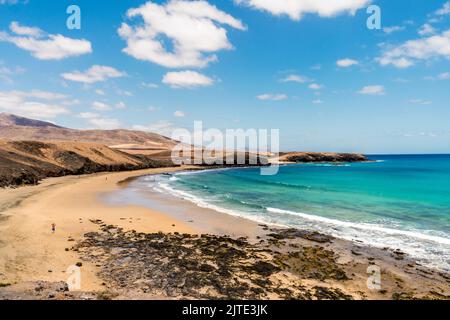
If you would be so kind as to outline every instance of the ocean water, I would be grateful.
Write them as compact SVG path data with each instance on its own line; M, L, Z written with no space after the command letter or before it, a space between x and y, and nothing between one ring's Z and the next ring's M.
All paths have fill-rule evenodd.
M189 200L199 206L269 224L315 230L348 240L359 241L368 245L398 249L407 252L424 264L448 271L450 270L450 155L416 155L412 156L371 156L375 162L337 165L329 164L299 164L282 166L276 176L262 176L258 168L229 169L198 172L183 172L168 176L160 176L156 179L147 177L149 186L156 190Z

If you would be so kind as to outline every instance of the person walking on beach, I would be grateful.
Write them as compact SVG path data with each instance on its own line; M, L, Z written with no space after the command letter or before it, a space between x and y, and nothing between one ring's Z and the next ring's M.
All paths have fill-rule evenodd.
M52 232L53 233L55 233L56 229L56 224L54 223L51 224Z

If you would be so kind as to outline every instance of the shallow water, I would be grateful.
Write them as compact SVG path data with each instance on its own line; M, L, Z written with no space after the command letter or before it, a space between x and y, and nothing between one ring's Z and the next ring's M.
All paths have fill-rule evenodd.
M259 168L249 168L177 173L171 176L145 177L139 181L147 187L191 201L199 206L265 223L291 227L312 229L346 239L361 241L366 244L381 247L399 248L417 258L427 265L450 271L450 155L417 155L415 156L376 156L370 157L377 162L339 165L325 164L304 164L282 166L277 176L261 176Z

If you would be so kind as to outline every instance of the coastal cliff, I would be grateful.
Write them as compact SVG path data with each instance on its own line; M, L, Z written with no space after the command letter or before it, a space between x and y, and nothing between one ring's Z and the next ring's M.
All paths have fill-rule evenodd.
M51 177L59 177L69 175L75 175L90 174L100 172L107 172L130 171L154 168L179 167L172 162L170 151L154 155L133 153L129 153L97 143L93 143L74 141L16 141L0 140L0 188L9 187L16 187L26 185L36 185L43 179ZM203 163L197 166L202 167L234 167L266 165L265 159L257 158L256 164L251 164L249 154L244 154L244 163L238 165L237 154L234 154L236 164L229 164L219 165Z
M49 142L27 141L0 141L0 187L16 186L37 184L41 180L48 177L56 177L68 175L74 175L87 174L99 172L109 172L135 170L151 168L173 166L171 162L159 160L153 160L147 156L139 155L132 155L98 144L92 143L70 142Z

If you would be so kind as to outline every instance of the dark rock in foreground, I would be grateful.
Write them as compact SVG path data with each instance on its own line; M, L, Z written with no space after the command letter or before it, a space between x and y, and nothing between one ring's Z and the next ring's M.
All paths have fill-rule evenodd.
M91 221L100 225L101 231L86 234L84 240L72 249L77 251L84 260L101 266L100 277L108 286L108 290L130 290L144 294L177 298L218 299L346 299L353 298L338 289L330 288L306 288L300 279L331 279L343 281L349 279L337 263L333 253L320 247L305 247L294 252L281 253L272 250L273 246L266 244L252 244L245 238L234 239L226 236L208 235L199 236L184 234L146 234L133 231L125 232L120 228L103 224L99 221Z

